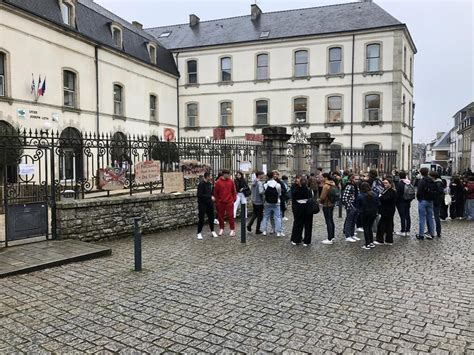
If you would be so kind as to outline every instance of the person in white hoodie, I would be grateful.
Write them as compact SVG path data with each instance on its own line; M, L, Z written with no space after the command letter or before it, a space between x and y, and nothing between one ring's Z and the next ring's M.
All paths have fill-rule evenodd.
M411 203L415 196L411 197L404 189L409 189L414 191L414 188L407 176L405 171L400 171L399 173L400 181L396 184L397 196L397 201L396 206L400 217L401 225L401 231L396 234L403 236L410 236L411 222L410 211Z
M263 220L261 226L261 231L265 236L267 233L267 226L270 218L273 216L275 224L275 229L277 233L277 237L283 237L284 235L282 228L281 217L280 198L282 189L280 184L274 180L273 172L268 172L267 175L268 181L264 185L264 211Z

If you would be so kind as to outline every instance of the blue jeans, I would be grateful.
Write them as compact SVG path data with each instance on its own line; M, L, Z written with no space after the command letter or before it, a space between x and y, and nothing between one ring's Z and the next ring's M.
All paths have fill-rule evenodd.
M275 223L275 229L276 233L282 233L281 213L281 209L280 204L265 204L264 206L263 221L262 219L261 230L262 232L266 232L269 219L270 219L273 214L273 216Z
M343 234L344 234L346 238L352 237L355 233L355 227L357 219L359 214L357 209L353 207L353 208L347 210L346 213L346 218L344 224Z
M400 217L401 227L401 232L410 232L411 226L410 208L411 202L409 201L402 201L404 202L399 202L397 205L398 212Z
M466 217L470 219L474 219L474 199L467 199L466 202L467 209L466 213Z
M433 201L421 200L420 200L418 205L419 221L419 235L423 237L424 231L424 226L428 224L428 232L432 235L434 235L434 231L433 208Z

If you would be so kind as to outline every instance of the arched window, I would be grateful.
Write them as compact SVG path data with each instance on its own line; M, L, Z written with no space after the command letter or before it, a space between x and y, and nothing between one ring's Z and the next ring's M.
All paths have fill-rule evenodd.
M220 126L232 126L233 111L232 110L232 102L226 102L228 101L224 102L220 102Z
M64 24L74 27L75 25L75 9L74 2L70 0L59 0L60 4L61 14L62 19Z
M338 74L342 72L342 48L340 47L334 47L329 49L329 62L328 66L329 70L329 74Z
M294 122L299 123L306 123L307 121L308 102L308 98L295 98L294 101L293 106L293 110Z
M198 104L196 103L188 103L186 106L187 119L187 123L188 127L197 127L198 125Z
M64 102L64 106L73 108L77 108L77 77L76 73L70 70L63 70L63 84Z
M0 97L6 96L6 57L5 53L1 52L0 53Z
M220 59L221 74L221 78L220 78L222 82L228 82L232 81L232 62L230 57L224 57Z
M306 77L309 75L308 64L308 51L306 50L299 50L294 53L294 76L297 77Z
M190 84L196 84L198 83L197 64L197 60L191 60L187 61L187 83Z
M257 100L256 103L256 124L259 125L267 125L268 123L268 115L269 109L268 104L268 100Z
M376 122L381 120L380 113L380 95L378 94L370 94L365 96L365 113L366 121L372 122Z
M121 27L117 24L112 22L111 27L112 38L114 46L120 49L123 49L123 36Z
M121 116L125 115L124 114L123 90L122 86L118 84L114 84L113 88L114 104L114 115Z
M268 69L269 67L268 54L261 54L257 55L257 64L256 79L259 80L267 80L269 77Z
M342 121L342 96L338 95L333 95L335 96L329 96L327 100L327 105L328 113L327 117L328 123L338 123Z
M368 44L366 48L366 64L367 72L376 72L380 70L380 44L376 43L372 44Z
M406 46L404 46L403 59L403 71L406 75L407 58L407 50Z
M403 171L405 168L405 143L402 143L401 158L401 167L400 167Z
M77 181L83 178L83 150L82 135L76 128L68 127L61 132L60 139L60 152L59 169L60 179L63 181Z
M1 120L0 123L0 147L3 146L3 149L0 150L0 182L4 182L6 177L6 183L17 183L17 167L20 162L23 152L22 144L18 136L18 132L12 125L5 121Z
M402 99L402 122L405 123L406 123L406 108L407 104L406 102L406 98L405 94L403 94Z

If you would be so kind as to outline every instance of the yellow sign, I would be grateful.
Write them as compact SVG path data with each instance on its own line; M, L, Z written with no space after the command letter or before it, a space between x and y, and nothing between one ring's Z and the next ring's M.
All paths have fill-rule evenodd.
M164 173L163 174L163 178L164 188L163 192L167 193L178 192L184 192L184 182L183 173L181 172L166 172Z
M161 176L160 161L143 161L145 162L140 162L135 165L135 181L139 184L146 184L155 182L159 182L161 180Z

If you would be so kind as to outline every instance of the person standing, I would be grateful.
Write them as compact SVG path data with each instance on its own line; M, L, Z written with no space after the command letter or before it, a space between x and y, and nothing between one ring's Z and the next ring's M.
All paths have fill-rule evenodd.
M287 208L287 202L290 198L289 195L291 195L289 186L288 181L288 176L284 175L283 175L281 179L276 181L281 184L282 190L282 194L280 198L281 200L280 206L281 208L281 212L282 224L283 226L283 221L288 221L288 217L285 217L285 213Z
M436 186L436 190L434 194L433 201L433 214L436 228L437 236L441 238L441 233L442 229L441 225L440 214L442 206L444 203L444 188L443 183L439 175L436 171L432 171L428 174L434 181Z
M467 185L466 189L467 191L466 197L467 213L466 218L469 220L474 220L474 176L469 176Z
M238 171L235 175L235 180L234 180L237 193L237 197L234 203L234 219L236 218L238 209L241 204L247 204L247 198L251 193L247 182L242 172Z
M410 180L408 179L405 171L399 171L399 177L400 179L398 183L396 183L397 197L397 205L396 205L400 218L401 226L401 230L398 234L401 236L409 236L411 228L411 222L410 209L412 200L416 198L416 191Z
M347 179L342 197L342 203L346 211L346 220L345 218L343 233L347 242L355 242L360 240L356 235L355 228L358 216L358 212L355 206L355 202L359 192L358 187L358 182L359 178L357 175L349 174L348 179Z
M420 170L421 178L418 183L417 190L418 207L419 221L419 232L416 236L417 239L422 240L425 238L425 234L424 229L425 225L428 225L428 233L426 236L427 239L431 239L434 234L433 211L433 202L434 194L436 187L432 178L428 176L428 168L421 168Z
M261 223L263 218L264 200L263 193L264 195L263 181L264 173L261 171L257 171L255 180L253 182L251 190L251 197L253 208L253 213L251 218L248 223L247 227L247 231L252 232L252 226L255 220L257 220L256 227L256 234L261 234L262 232L260 231Z
M313 203L318 203L314 199L314 192L308 186L307 179L299 175L296 175L295 182L292 192L292 202L294 218L291 237L291 244L296 245L300 244L302 240L303 228L304 232L303 246L310 246L312 238L313 216Z
M267 228L269 220L273 215L275 225L275 229L278 237L284 236L283 231L281 226L280 201L281 189L281 185L275 181L273 172L268 172L267 175L268 181L264 185L264 214L262 223L261 228L263 235L267 235Z
M451 199L449 192L448 184L446 179L441 179L443 187L443 193L444 191L442 202L441 200L440 215L440 219L445 222L448 216L448 207L450 203Z
M218 213L219 227L220 227L219 236L223 235L224 231L224 221L226 214L228 219L230 228L230 235L231 237L235 236L235 222L234 218L233 209L234 203L237 197L237 194L234 182L231 178L229 170L222 170L222 175L217 181L215 185L213 196L214 196Z
M371 186L367 182L363 182L360 188L360 192L356 200L355 205L360 215L364 231L364 235L365 243L362 249L369 250L375 247L373 239L373 233L372 226L376 218L379 203L377 195L371 190Z
M315 195L315 196L319 196L319 189L318 191L319 186L319 182L316 176L315 177L315 173L310 173L310 175L307 179L309 188L312 190Z
M323 181L322 170L323 170L322 167L318 167L316 171L316 176L315 174L316 181L318 188L318 195L317 193L318 198L320 198L322 191L324 183Z
M214 230L214 208L213 201L215 200L213 196L213 187L211 182L212 178L211 174L209 172L205 172L203 178L198 185L197 193L198 203L198 224L197 239L202 240L203 238L201 233L203 228L205 215L207 215L209 225L211 233L213 237L219 237Z
M384 190L382 192L379 196L379 213L381 217L378 223L377 227L376 240L374 244L383 245L381 244L393 245L394 216L396 208L397 194L394 182L389 178L387 178L382 181L384 186Z
M329 245L333 245L333 240L335 236L335 225L333 217L333 214L335 203L336 202L334 196L336 196L337 191L335 191L337 188L334 182L331 177L329 173L322 173L323 181L323 186L322 191L320 197L320 201L323 207L323 212L326 224L328 234L327 239L322 241L323 244Z
M450 216L452 220L456 219L462 219L464 215L464 188L459 177L455 177L449 187L451 196Z

